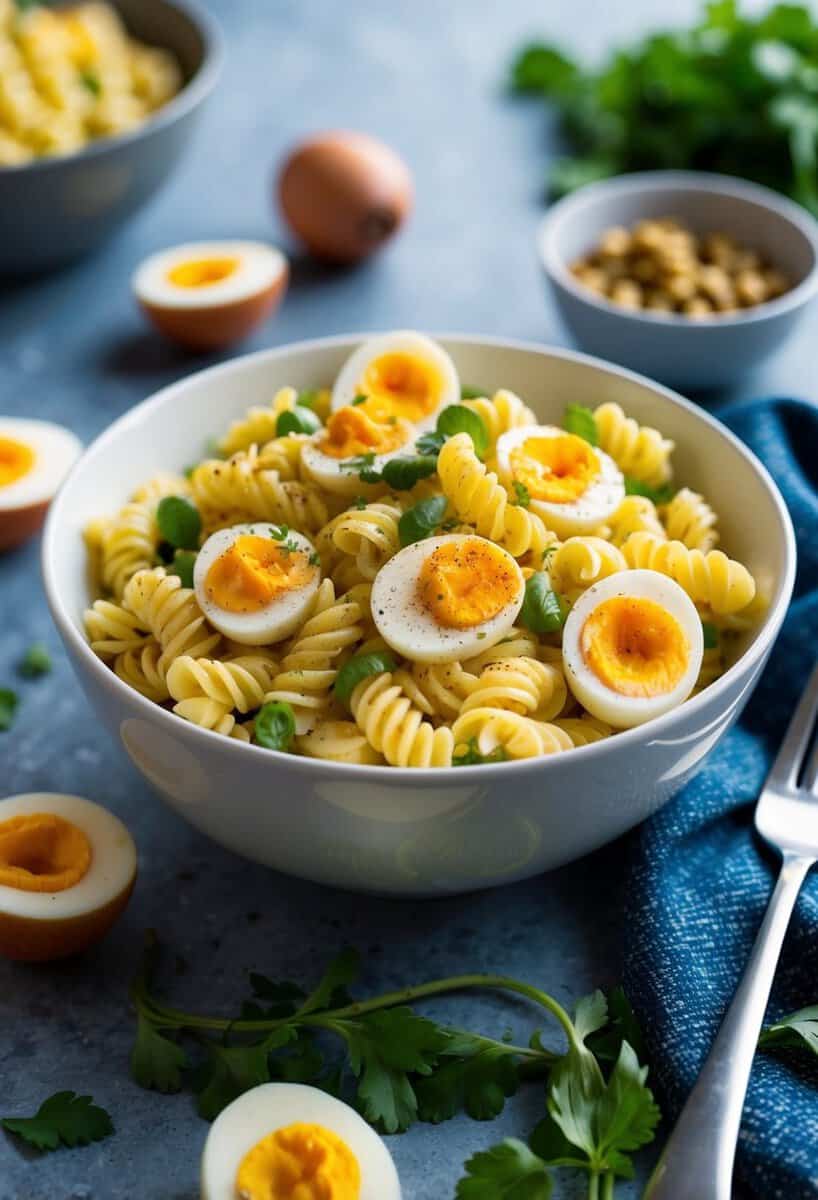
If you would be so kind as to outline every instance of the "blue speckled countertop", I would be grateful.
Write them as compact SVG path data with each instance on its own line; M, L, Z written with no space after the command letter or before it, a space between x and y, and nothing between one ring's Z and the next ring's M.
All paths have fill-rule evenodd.
M188 238L218 236L284 239L270 200L272 167L286 147L307 130L338 125L365 128L392 141L411 162L418 188L417 212L403 236L377 261L351 273L330 272L295 258L292 287L280 314L247 344L247 349L340 331L415 326L560 341L562 336L544 301L532 246L550 129L541 110L502 97L502 67L519 39L540 29L593 52L657 19L690 18L694 0L635 1L604 13L593 0L545 6L539 1L436 0L359 0L349 6L312 0L209 0L227 30L226 72L186 161L161 196L103 253L58 275L0 291L0 412L49 418L66 423L87 441L135 402L199 365L156 339L144 326L128 294L128 276L147 252ZM620 842L581 864L502 891L446 900L407 902L356 897L281 877L212 846L163 807L96 723L58 645L41 592L36 543L0 560L0 685L17 687L23 699L14 732L0 736L0 793L56 789L83 794L111 806L132 829L140 852L140 876L132 904L111 937L81 960L44 968L0 964L0 1115L30 1113L49 1094L64 1087L90 1093L113 1113L117 1135L95 1146L39 1158L0 1133L0 1200L196 1200L199 1155L207 1130L186 1094L166 1098L142 1091L129 1079L126 1063L133 1029L125 992L146 927L155 926L189 967L165 979L178 997L230 1012L238 999L243 968L308 981L344 942L359 946L366 956L366 986L381 988L464 970L498 970L540 982L564 1002L618 978L621 884L627 842ZM509 1103L501 1119L487 1127L464 1118L390 1139L407 1200L450 1200L465 1157L503 1135L525 1135L541 1113L542 1089L531 1085ZM814 391L813 350L818 314L812 313L787 352L751 383L755 392ZM529 1030L535 1015L489 998L447 1001L446 1017L492 1032ZM34 683L15 680L15 663L32 640L46 640L56 660L53 674ZM622 1200L633 1200L636 1188L622 1187ZM578 1194L562 1183L560 1198Z

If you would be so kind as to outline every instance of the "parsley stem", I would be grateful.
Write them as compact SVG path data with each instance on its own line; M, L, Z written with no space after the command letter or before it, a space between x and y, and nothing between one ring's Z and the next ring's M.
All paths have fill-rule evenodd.
M594 1170L590 1175L589 1181L588 1200L599 1200L599 1174Z
M607 1172L604 1176L602 1182L602 1193L601 1200L614 1200L614 1193L615 1177L612 1172Z

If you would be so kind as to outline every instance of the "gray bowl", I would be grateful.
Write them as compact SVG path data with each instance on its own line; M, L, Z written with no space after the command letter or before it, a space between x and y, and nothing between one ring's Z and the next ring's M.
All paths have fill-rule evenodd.
M719 174L663 171L624 175L579 189L550 208L538 231L538 250L545 275L565 325L582 348L677 387L694 389L731 384L778 349L790 335L818 286L818 224L804 209L769 189ZM795 285L775 301L697 321L681 315L627 310L595 294L571 276L570 263L594 248L604 230L617 224L629 227L642 218L678 216L696 232L727 230L785 272Z
M98 140L73 155L42 159L21 166L0 168L0 275L35 272L63 264L101 245L156 192L178 162L203 104L215 84L221 59L221 36L205 13L173 0L109 0L120 13L130 33L141 40L170 50L181 63L185 84L179 94L140 127L124 135Z

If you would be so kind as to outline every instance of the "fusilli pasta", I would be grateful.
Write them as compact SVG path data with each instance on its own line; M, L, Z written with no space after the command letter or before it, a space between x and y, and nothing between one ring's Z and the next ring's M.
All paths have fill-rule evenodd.
M613 458L623 473L654 487L658 487L669 480L672 474L670 459L674 444L651 427L639 425L633 418L627 417L619 405L613 402L607 402L599 406L594 412L600 447Z

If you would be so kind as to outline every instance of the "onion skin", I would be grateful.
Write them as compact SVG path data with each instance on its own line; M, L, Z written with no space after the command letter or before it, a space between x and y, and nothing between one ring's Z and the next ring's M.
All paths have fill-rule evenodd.
M321 134L300 144L285 161L278 178L279 203L285 220L314 257L346 265L358 262L376 251L397 232L411 210L413 198L411 175L405 163L390 147L366 134L341 131Z
M286 292L290 269L285 265L277 278L261 292L221 305L204 304L197 309L139 301L142 310L160 332L170 340L189 350L201 352L223 349L245 338L277 308Z

